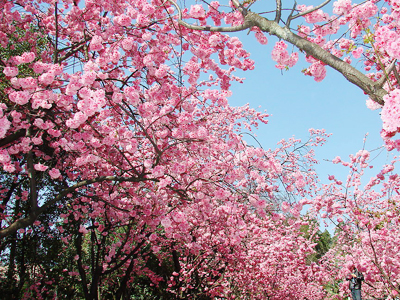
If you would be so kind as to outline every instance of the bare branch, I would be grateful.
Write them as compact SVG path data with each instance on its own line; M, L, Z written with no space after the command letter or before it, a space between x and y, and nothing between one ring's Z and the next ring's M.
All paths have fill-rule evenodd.
M291 18L287 20L290 21L302 16L306 15L315 11L323 7L328 4L331 0L326 0L326 1L319 5L307 11L297 14L295 16L289 17Z
M378 80L377 79L376 84L377 86L382 88L385 83L389 78L389 74L395 69L395 65L397 61L396 58L389 66L386 70L383 70L384 72L383 76Z
M291 11L286 23L286 27L285 25L286 28L290 28L290 24L292 19L293 14L297 5L297 3L295 0Z
M396 79L398 83L399 85L400 83L400 77L396 68L396 66L393 71Z

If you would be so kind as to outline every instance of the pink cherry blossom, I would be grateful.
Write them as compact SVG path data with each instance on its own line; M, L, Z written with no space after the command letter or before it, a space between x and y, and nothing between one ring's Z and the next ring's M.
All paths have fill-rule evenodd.
M11 101L15 102L15 103L20 105L24 105L28 103L30 98L30 93L26 91L16 91L18 92L13 92L9 94L9 97Z
M48 167L40 163L34 165L35 170L39 171L43 171L42 172L47 170L48 168Z
M190 12L189 12L192 17L197 18L203 18L205 15L205 11L203 7L201 5L197 4L195 5L191 5Z
M385 104L382 110L381 116L383 123L383 129L390 132L395 132L400 126L399 117L400 119L400 90L397 89L395 90L388 94L390 95L385 96Z
M19 56L14 57L14 58L18 65L21 64L33 62L36 56L33 52L26 52Z
M334 5L333 13L340 15L349 13L352 8L352 5L351 0L338 0L334 2L333 7Z
M53 168L49 170L49 175L50 175L52 179L56 179L60 177L61 175L60 171L58 169L54 168Z
M154 177L160 177L164 176L165 168L164 166L156 166L153 170L152 174L153 174Z
M370 99L367 99L366 102L366 106L371 110L376 110L382 108L382 107L383 106L378 103Z
M326 74L326 69L323 63L319 62L314 62L309 68L310 75L313 76L315 81L319 82L323 80L325 78Z
M7 163L11 161L11 158L7 151L2 149L1 151L0 149L0 163L2 164Z
M4 116L5 117L0 118L0 139L4 138L11 125L11 123L8 119L8 118Z
M319 179L315 171L314 147L324 144L328 135L322 130L310 130L310 139L304 143L295 138L281 141L269 150L249 146L240 134L268 122L268 115L246 106L233 108L227 99L231 96L230 85L243 82L237 72L252 70L256 64L246 50L244 40L214 26L244 28L255 33L255 39L263 45L274 40L271 55L278 69L285 70L300 62L304 64L303 73L319 81L324 79L329 60L346 67L353 77L366 82L369 108L382 108L383 137L389 150L400 149L398 111L399 85L397 79L400 37L396 25L400 19L398 1L360 1L340 0L319 9L301 4L293 10L293 20L287 20L289 12L256 15L257 6L245 1L239 8L234 1L193 4L141 0L123 1L40 1L9 1L1 6L0 42L4 49L12 49L14 57L3 57L5 103L0 104L0 162L4 177L1 182L0 236L7 239L22 230L21 239L40 233L37 238L55 239L65 260L55 260L55 269L50 273L39 256L35 263L41 271L32 275L26 267L25 298L52 298L56 293L54 282L87 282L83 289L73 290L81 299L96 290L124 292L126 284L144 279L149 290L162 288L166 296L183 298L230 298L242 296L281 299L313 299L345 298L348 286L338 283L350 268L357 266L374 288L363 284L363 290L372 297L381 298L400 291L385 278L397 278L400 273L398 214L399 177L395 165L397 158L383 166L369 178L365 177L374 155L364 149L346 158L335 157L331 162L350 171L347 177L337 174ZM337 227L333 247L321 259L313 261L320 229L315 220ZM330 295L325 289L328 285L338 287L337 295ZM1 254L11 260L9 244ZM54 279L54 270L63 270L60 276ZM74 264L61 265L70 258ZM47 222L39 224L36 217Z
M130 17L126 15L122 14L114 18L114 22L115 22L121 26L130 26L132 21Z
M328 19L328 14L325 13L321 10L319 9L305 15L305 18L308 23L316 23L324 21ZM302 12L309 10L310 10L314 7L312 6L298 5L298 7L297 8Z
M288 202L284 201L283 203L282 201L281 208L283 212L288 212L290 208L290 204Z
M3 72L6 76L13 77L17 76L19 71L18 72L18 68L14 67L5 67L3 71Z
M50 72L46 73L45 73L39 76L39 82L44 85L50 85L54 80L54 73Z
M280 69L284 69L286 67L292 67L297 63L298 59L298 54L293 52L290 56L286 49L287 48L287 44L282 41L276 43L272 52L272 59L278 63L276 67Z
M268 43L268 40L266 36L260 31L256 31L255 36L260 44L265 45Z
M16 170L14 165L10 163L6 163L2 165L4 171L7 172L11 173L15 171Z
M88 116L84 113L80 111L81 112L77 112L72 119L68 119L66 122L66 125L71 128L77 128L87 120Z
M90 44L90 50L93 51L99 51L103 49L102 42L103 41L101 37L99 36L94 36L91 41Z
M357 49L352 51L352 53L353 57L357 59L360 58L362 53L363 53L364 49L362 47L358 47Z

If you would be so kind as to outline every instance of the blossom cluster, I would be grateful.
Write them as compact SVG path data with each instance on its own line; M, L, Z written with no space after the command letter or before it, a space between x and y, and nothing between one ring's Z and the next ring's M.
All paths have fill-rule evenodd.
M281 41L275 44L271 54L274 61L277 62L276 68L280 69L284 69L288 67L292 67L297 63L298 59L298 54L299 53L295 52L290 55L286 49L287 49L287 45L285 42Z

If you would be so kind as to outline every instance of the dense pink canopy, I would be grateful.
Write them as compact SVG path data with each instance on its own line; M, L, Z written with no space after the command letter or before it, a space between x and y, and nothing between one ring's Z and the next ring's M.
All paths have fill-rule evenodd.
M310 129L310 139L303 143L295 138L280 141L276 149L267 150L248 145L241 135L267 121L267 115L249 107L231 107L228 103L230 84L244 81L235 75L236 70L253 70L254 63L238 38L223 32L250 29L261 44L268 44L267 32L282 39L273 43L271 54L279 69L290 68L298 62L299 55L305 55L308 64L303 72L318 81L325 79L327 66L333 67L369 95L368 107L382 108L383 138L389 150L400 149L400 142L393 138L399 130L399 89L397 65L400 53L397 24L400 18L398 1L365 1L359 4L346 0L333 2L333 14L321 7L296 6L284 21L282 2L277 0L273 18L269 19L248 10L252 2L231 1L226 7L216 1L184 7L173 1L152 0L22 1L0 3L1 82L0 125L1 204L0 209L2 250L7 251L13 237L23 240L38 230L51 238L57 235L64 243L63 254L74 258L63 270L62 278L32 266L33 278L24 298L54 297L58 280L65 278L81 286L82 298L95 299L108 288L120 298L127 293L127 287L143 277L154 287L164 284L166 293L178 299L213 297L248 299L342 299L347 292L345 277L355 265L366 275L365 293L374 296L393 296L400 292L400 248L398 193L400 179L394 172L394 162L387 165L364 186L360 179L369 165L370 153L364 149L345 162L338 158L333 161L351 169L349 177L342 181L331 175L329 184L320 184L314 170L314 147L322 145L328 135L322 130ZM309 258L315 253L319 218L329 219L337 225L335 240L329 252L317 262ZM289 29L300 19L308 24ZM364 64L362 71L353 67L356 61ZM290 42L302 51L290 52ZM156 261L159 268L150 265Z

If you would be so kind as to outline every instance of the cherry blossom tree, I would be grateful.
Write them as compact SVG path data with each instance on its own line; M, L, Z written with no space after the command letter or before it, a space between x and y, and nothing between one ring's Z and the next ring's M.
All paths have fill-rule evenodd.
M1 250L8 261L11 280L21 287L18 297L42 299L64 295L87 299L99 299L101 295L112 295L121 300L132 295L131 286L141 282L154 294L165 293L178 299L209 297L239 297L280 299L306 296L313 299L323 298L322 281L313 281L313 268L306 263L306 257L313 252L314 243L299 229L309 221L301 216L302 203L283 203L281 214L274 200L282 191L294 199L313 194L316 182L312 147L323 144L326 134L319 130L310 130L310 140L304 143L296 139L282 140L276 149L266 150L249 146L241 137L242 132L267 122L267 116L247 106L236 108L228 106L229 88L232 81L243 81L234 75L235 69L248 70L254 66L238 38L201 32L181 26L174 15L175 9L171 2L153 1L12 1L1 4L1 46L7 55L2 58L2 101L0 106L1 209ZM51 268L45 258L19 259L27 248L19 246L41 236L36 246L49 251L46 240L54 238L64 244L53 249L60 251L58 259L52 254ZM21 256L12 255L10 249L18 250ZM57 282L67 282L71 287L61 286ZM44 41L40 48L35 41Z
M369 297L382 297L393 298L399 294L399 269L398 234L399 210L398 203L399 177L395 170L395 164L398 158L383 167L377 174L366 181L363 179L367 170L371 168L371 153L365 150L361 150L355 155L350 156L350 161L343 160L338 157L334 159L333 163L340 164L349 169L349 174L346 181L341 181L334 176L330 176L331 183L322 187L323 192L316 198L312 200L315 204L313 208L325 219L337 225L336 242L324 259L322 266L332 271L333 279L345 278L352 268L356 267L365 274L364 293ZM342 296L347 290L347 283L343 282L341 289Z
M250 299L337 299L344 296L345 286L341 285L341 294L328 293L326 286L337 284L350 267L357 266L366 274L367 295L394 297L399 291L397 176L392 162L365 186L361 186L361 177L368 165L369 153L363 149L344 163L339 157L333 161L350 168L350 177L343 183L332 175L330 184L321 185L314 171L314 147L323 144L327 135L323 130L310 129L310 139L304 143L296 139L282 140L275 149L255 148L246 143L241 134L267 122L268 115L248 107L231 107L228 103L230 84L244 81L235 75L236 70L253 70L254 63L238 38L227 33L250 29L261 44L268 44L266 32L279 38L270 51L278 69L287 69L297 63L299 55L304 54L309 65L303 72L318 81L324 80L327 65L334 68L369 96L368 107L382 109L383 135L388 150L399 149L400 143L392 138L398 131L398 90L397 39L398 5L396 1L366 1L359 3L344 0L334 1L332 14L324 11L330 0L313 7L297 4L286 9L282 0L277 0L268 17L252 11L262 2L233 0L224 6L218 2L201 2L186 8L179 2L155 0L21 1L1 2L0 44L1 48L0 159L1 168L0 249L9 264L8 274L19 297L41 299L70 295L84 299L99 299L102 294L125 300L135 293L180 299L209 299L215 297ZM338 224L334 247L319 261L309 261L315 251L318 228L313 224L317 217L328 218ZM58 259L51 260L52 268L44 256L25 258L24 252L32 248L36 236L40 248L60 251ZM301 52L288 53L288 43L296 46ZM301 214L305 204L311 210L309 215ZM53 239L58 241L52 249L47 243ZM363 70L354 67L361 61L365 65ZM69 288L56 282L69 282Z
M223 32L253 31L260 44L268 44L266 33L279 39L273 47L271 55L278 69L286 69L292 67L297 61L299 55L304 53L306 62L310 64L303 72L318 81L323 80L326 75L326 66L333 68L344 76L350 82L358 86L368 96L367 105L370 109L380 109L383 123L382 136L388 150L400 149L398 140L393 138L399 130L398 99L399 90L398 43L398 30L399 6L397 1L364 1L357 3L350 0L335 1L332 8L328 7L329 0L313 6L299 5L295 2L278 0L269 6L258 1L231 1L225 5L215 2L205 5L197 4L187 8L177 2L171 0L181 25L191 29L219 34ZM308 201L316 215L334 221L337 227L335 247L325 256L326 267L323 276L332 278L333 285L345 278L348 272L355 266L366 273L365 295L375 297L395 297L399 294L398 269L397 224L398 212L396 201L397 175L394 171L394 161L387 165L365 185L361 184L361 178L369 164L369 152L364 150L351 157L349 162L342 162L339 157L333 161L350 168L349 178L342 181L331 176L332 184L324 185L319 196ZM295 46L300 52L289 53L288 44ZM341 298L345 295L347 287L345 281L341 286ZM336 299L340 295L330 295Z

